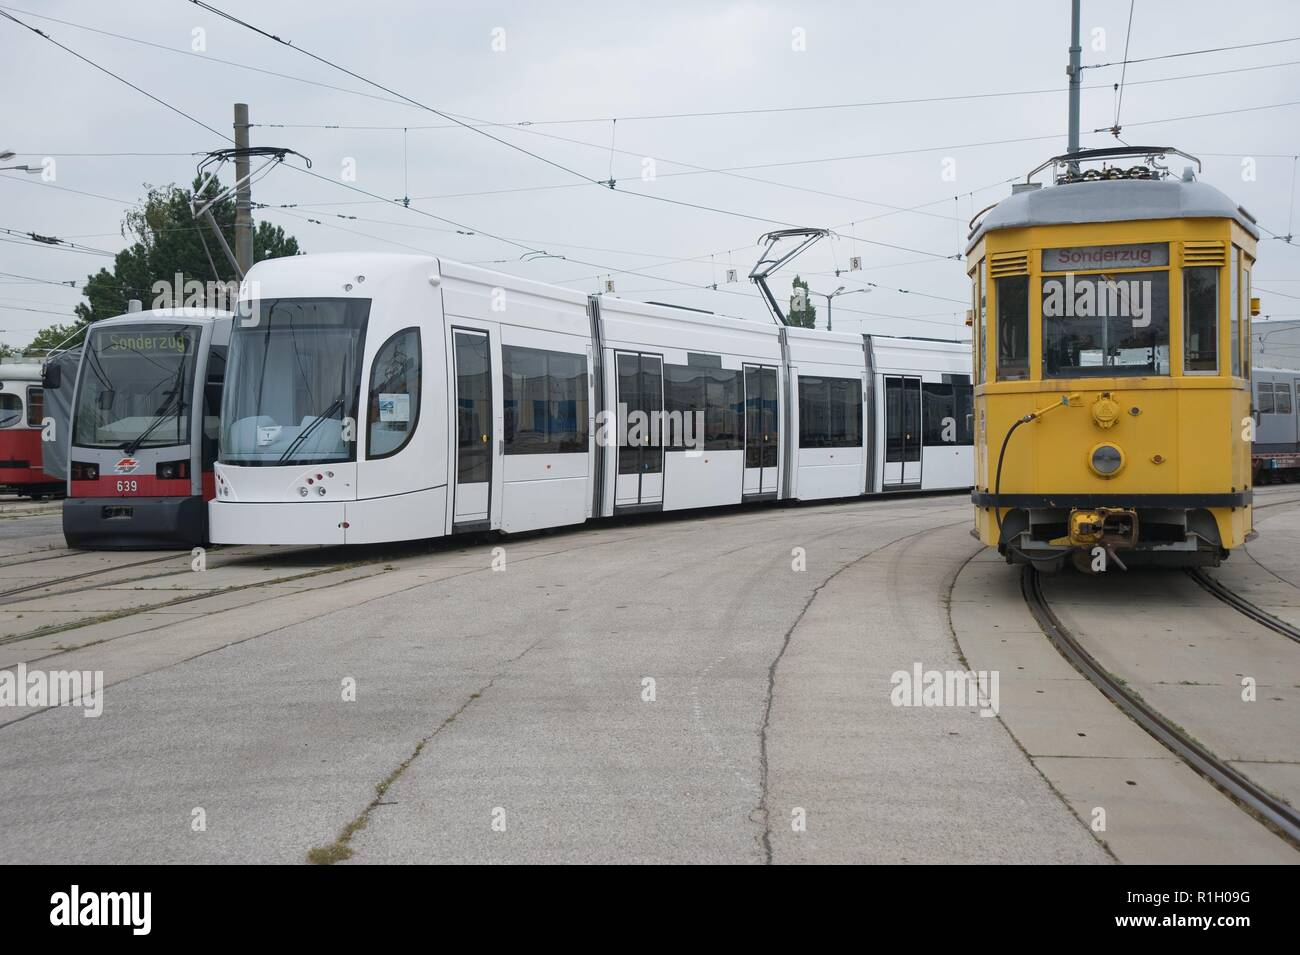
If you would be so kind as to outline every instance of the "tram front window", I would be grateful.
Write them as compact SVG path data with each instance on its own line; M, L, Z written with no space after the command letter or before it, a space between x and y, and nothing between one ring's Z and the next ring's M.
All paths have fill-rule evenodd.
M74 412L72 444L84 448L121 448L129 454L143 447L167 447L190 443L190 412L196 354L201 330L193 326L152 326L122 326L92 330L88 337Z
M1043 372L1044 378L1169 375L1169 318L1168 275L1167 271L1045 276L1042 282Z
M356 459L358 399L361 361L370 303L366 300L331 298L265 300L241 304L235 322L227 362L221 421L220 461L245 466L299 465L351 461Z

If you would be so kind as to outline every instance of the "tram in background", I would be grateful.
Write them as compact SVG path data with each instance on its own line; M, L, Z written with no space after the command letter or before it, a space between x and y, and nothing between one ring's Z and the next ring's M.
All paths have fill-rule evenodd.
M57 496L63 494L63 485L43 472L42 440L44 412L41 363L23 361L0 364L0 491L34 497Z
M1088 150L1051 159L973 222L967 248L973 305L976 436L975 535L1013 561L1052 570L1070 559L1083 570L1137 562L1181 566L1215 565L1252 536L1251 393L1251 274L1259 231L1252 216L1218 189L1197 180L1192 167L1172 176L1161 161L1176 154L1200 166L1199 161L1170 147ZM1044 188L1033 177L1050 166L1055 180Z
M902 490L970 488L970 346L960 342L843 334L728 318L695 310L595 296L431 257L363 253L295 256L259 262L244 287L260 289L260 299L242 301L231 342L210 526L214 543L347 544L420 539L480 530L527 531L618 515L784 500L823 500ZM673 427L699 421L694 442Z
M63 531L69 546L93 549L136 549L200 545L207 541L207 502L213 495L213 465L216 455L219 412L232 317L230 312L205 308L180 308L135 312L94 323L86 334L73 399L68 454L68 495L63 506Z
M1300 370L1255 367L1253 377L1256 430L1252 456L1254 484L1292 483L1300 479L1300 403L1297 389L1300 385Z

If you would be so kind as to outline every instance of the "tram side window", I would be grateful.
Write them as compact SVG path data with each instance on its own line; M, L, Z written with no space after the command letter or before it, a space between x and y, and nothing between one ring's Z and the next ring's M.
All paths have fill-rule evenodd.
M1291 415L1293 411L1292 394L1290 382L1274 382L1275 404L1275 413L1283 415Z
M203 425L202 458L203 471L210 470L218 455L218 445L220 430L220 413L225 376L228 347L215 345L210 348L207 365L203 395Z
M1275 414L1275 395L1272 382L1261 381L1256 384L1256 409L1259 414Z
M972 389L968 383L941 383L923 382L922 387L922 444L926 446L968 446L973 444L969 415L972 410Z
M799 443L801 448L862 447L862 388L860 380L812 376L799 376L799 418L800 432Z
M1238 308L1240 319L1242 377L1250 380L1252 373L1252 344L1250 304L1251 259L1243 253L1242 258L1242 266L1238 294Z
M421 346L419 329L407 328L391 336L378 351L373 362L368 399L368 430L367 459L384 458L397 453L408 443L418 424L421 380Z
M669 414L664 426L664 445L667 450L684 450L691 446L697 447L702 427L704 450L741 450L743 446L743 371L726 369L709 365L678 365L664 364L663 369L665 393L665 411Z
M1187 268L1183 270L1184 282L1184 339L1185 345L1184 372L1207 372L1214 373L1218 371L1218 282L1219 268Z
M974 446L974 397L973 388L969 381L954 383L956 410L958 441L958 446Z
M44 416L43 407L43 387L28 387L27 392L27 403L26 422L29 427L37 428L42 427L42 421Z
M503 399L505 422L505 454L542 454L587 453L589 442L587 362L584 355L515 346L503 346Z
M996 280L998 353L997 358L997 380L1021 380L1029 377L1029 347L1028 343L1029 323L1029 276L1002 277Z
M22 399L17 395L3 392L0 396L0 428L10 428L20 423L23 419Z

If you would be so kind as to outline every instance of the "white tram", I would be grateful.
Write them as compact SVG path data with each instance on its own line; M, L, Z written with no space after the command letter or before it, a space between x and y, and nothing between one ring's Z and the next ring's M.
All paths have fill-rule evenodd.
M521 532L629 513L711 507L763 500L819 500L903 490L968 488L972 481L970 347L965 343L833 333L727 318L689 309L594 296L430 257L380 254L322 254L263 261L250 270L231 338L210 529L213 542L256 544L354 544L429 538L469 531Z

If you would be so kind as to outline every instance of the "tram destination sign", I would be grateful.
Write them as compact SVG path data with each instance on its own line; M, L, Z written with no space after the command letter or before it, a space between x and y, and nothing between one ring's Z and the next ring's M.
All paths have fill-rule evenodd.
M1143 268L1167 266L1169 262L1169 243L1142 243L1131 244L1058 248L1044 249L1042 255L1042 271L1049 272L1084 271L1112 268Z
M128 356L171 355L186 354L191 339L186 331L169 331L159 332L132 330L124 332L109 332L106 340L100 345L100 354L107 357Z

